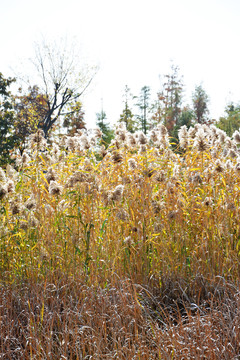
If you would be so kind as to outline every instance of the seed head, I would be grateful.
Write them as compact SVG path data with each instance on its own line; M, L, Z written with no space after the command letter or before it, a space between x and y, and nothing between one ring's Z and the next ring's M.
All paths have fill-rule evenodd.
M60 185L55 181L51 180L50 182L49 189L49 193L52 195L60 195L62 192L62 186Z
M137 168L137 164L135 160L136 159L130 158L128 161L129 168L133 170Z
M33 195L31 195L31 197L25 202L24 206L29 210L35 209L36 207L36 202Z
M96 138L99 139L101 139L103 134L101 130L99 129L101 128L96 128L95 130L94 128Z
M54 168L49 168L47 172L45 177L46 177L47 182L50 183L50 181L55 181L56 179L56 174L54 170L52 169Z
M67 182L66 187L72 187L77 183L82 183L88 180L88 174L82 171L77 171L71 175Z
M163 207L158 201L152 201L152 205L154 214L157 214L155 215L159 214Z
M236 151L231 148L228 153L228 157L229 156L232 158L236 158L238 155Z
M224 167L221 161L219 160L221 159L217 159L216 162L215 171L220 173L224 171Z
M44 149L46 145L46 141L44 137L44 134L43 130L39 129L36 133L30 135L30 145L32 148L36 145L38 148L43 149Z
M228 159L225 164L226 169L229 170L233 169L233 165L231 160L229 159Z
M4 198L7 194L8 192L8 188L6 183L2 184L0 184L0 200Z
M197 132L194 143L194 147L199 151L201 152L206 151L209 147L208 142L206 138L206 135L202 129L201 129Z
M121 153L121 152L114 150L112 154L111 159L113 163L118 163L122 162L123 158L122 154Z
M118 211L116 215L117 218L123 221L125 221L129 218L129 214L123 209L122 209Z
M130 237L132 236L128 236L124 239L124 243L128 246L130 246L134 245L134 242L132 238Z
M165 136L168 135L168 131L166 127L164 125L160 124L158 124L157 128L159 131L161 135L161 136Z
M30 227L35 227L33 228L38 227L36 226L40 223L39 222L36 217L32 214L31 214L28 220L28 223Z
M6 171L8 178L13 179L15 180L18 176L18 172L10 165L8 164L6 168Z
M102 157L103 159L107 154L108 153L104 145L102 145L100 149L100 154Z
M239 131L236 130L233 134L233 136L232 136L234 140L237 144L240 144L240 135Z
M154 174L154 179L158 182L163 182L165 180L166 176L165 172L162 170L160 170Z
M155 143L156 142L158 141L158 135L156 131L154 130L152 130L150 136L151 141Z
M223 144L224 144L225 140L226 142L227 136L226 132L222 131L224 130L219 129L218 128L217 132L219 140L220 143Z
M84 150L88 150L91 146L88 138L86 135L82 135L80 138L80 141L82 146Z
M144 154L147 150L147 149L146 145L140 145L139 152L139 154Z
M22 206L18 200L16 200L12 202L10 206L11 210L13 215L19 214L21 212L22 208Z
M30 159L29 155L24 151L22 155L22 156L21 160L23 165L27 165L29 163Z
M169 220L173 220L176 219L176 218L178 214L178 210L173 210L169 212L167 216Z
M182 126L179 130L178 134L180 147L183 149L186 149L187 148L189 143L188 134L188 130L185 124L184 126Z
M143 171L143 174L148 177L151 178L156 172L157 171L153 168L152 167L148 168L148 169Z
M68 149L73 152L75 151L77 146L78 146L78 141L76 141L76 137L71 137L69 136L66 140L66 145L67 149Z
M6 177L5 172L0 166L0 182L5 182L6 181Z
M15 186L13 180L9 179L8 178L7 187L8 193L13 193L15 189Z
M138 142L140 145L144 145L147 144L148 141L146 135L144 135L144 134L141 130L138 135Z
M204 205L208 207L209 206L211 206L213 202L211 198L210 197L206 197L204 201Z
M118 185L118 187L117 185L111 194L111 200L116 201L120 201L122 198L124 187L123 185Z
M238 173L240 170L240 161L237 161L236 166L235 164L235 169Z
M134 147L138 144L137 143L136 139L134 135L130 133L128 133L127 139L127 143L129 147Z
M200 174L199 173L195 173L197 174L194 174L191 178L192 183L197 184L201 184L202 182L202 178Z

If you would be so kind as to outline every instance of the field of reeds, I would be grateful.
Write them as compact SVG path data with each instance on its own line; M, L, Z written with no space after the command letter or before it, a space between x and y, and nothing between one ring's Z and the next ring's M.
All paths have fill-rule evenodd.
M101 131L80 132L74 137L62 136L47 144L40 130L32 136L25 151L14 155L16 166L0 170L0 359L57 359L130 359L240 359L240 295L239 291L240 257L240 153L238 148L240 133L235 131L232 139L214 126L197 125L189 129L182 127L179 132L179 144L173 148L165 126L160 125L146 137L143 133L129 134L122 125L116 127L115 138L107 149L101 144Z

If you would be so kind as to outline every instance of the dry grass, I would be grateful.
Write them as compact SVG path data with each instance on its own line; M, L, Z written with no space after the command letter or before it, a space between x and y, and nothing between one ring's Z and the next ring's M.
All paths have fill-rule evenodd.
M240 159L236 133L233 140L214 127L197 126L187 131L182 128L179 134L181 155L174 153L169 146L169 140L165 127L159 126L148 139L142 134L128 134L123 127L116 128L116 138L107 151L98 149L105 157L101 159L95 144L97 139L83 133L71 138L67 137L47 149L40 133L31 139L28 150L21 156L17 154L17 171L9 166L4 170L0 168L0 269L1 273L0 294L0 359L216 359L237 359L239 355L239 271L240 231L239 227Z
M163 282L161 287L154 282L145 286L133 284L128 280L115 282L102 287L88 286L75 280L66 279L62 277L56 285L48 281L41 284L24 283L16 285L1 287L1 339L0 346L2 359L129 359L237 359L240 351L240 336L239 321L240 299L239 292L232 284L227 284L220 280L217 288L211 284L204 282L202 278L194 281L187 287L182 279L167 279ZM194 290L201 290L200 297Z

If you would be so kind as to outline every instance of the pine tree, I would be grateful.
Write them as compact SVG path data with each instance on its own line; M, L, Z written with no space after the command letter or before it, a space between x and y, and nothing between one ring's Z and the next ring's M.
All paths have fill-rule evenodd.
M12 161L10 156L12 151L19 143L18 137L15 133L14 128L15 114L13 108L13 99L10 90L8 89L11 84L16 80L12 78L5 79L0 72L0 140L1 138L0 145L0 167Z
M131 132L132 134L135 130L135 125L134 116L129 106L129 97L131 96L130 91L130 90L126 84L124 92L124 108L122 113L120 116L119 122L124 122L126 126L127 131Z
M209 98L205 91L201 85L195 87L195 90L192 96L193 108L196 121L201 124L209 124L209 120L208 116L209 112L208 108Z
M141 88L141 90L140 95L137 97L138 101L136 105L139 109L140 110L140 114L137 117L139 124L140 129L142 130L145 135L150 125L148 119L148 114L150 106L149 102L150 96L150 87L146 86L145 86Z
M102 132L102 138L101 143L107 147L110 143L114 136L114 132L111 128L109 123L105 120L107 120L106 113L105 113L102 108L101 112L96 114L97 118L96 124L100 129Z

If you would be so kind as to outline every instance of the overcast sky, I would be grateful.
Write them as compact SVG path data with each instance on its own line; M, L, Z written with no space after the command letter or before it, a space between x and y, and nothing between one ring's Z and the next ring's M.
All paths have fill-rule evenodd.
M134 95L138 95L141 88L146 85L150 86L153 99L160 87L159 76L169 72L171 60L179 67L185 86L185 102L189 104L195 85L202 84L210 98L211 118L217 118L223 114L227 101L240 102L240 49L239 45L240 29L240 0L234 0L70 0L66 1L60 0L0 0L0 31L1 35L0 70L5 76L12 75L10 68L19 68L24 73L28 73L27 61L21 61L33 56L33 42L42 35L46 38L58 38L66 35L77 39L86 60L99 66L99 71L83 100L86 115L85 119L89 127L94 126L97 112L100 112L102 102L109 121L115 124L123 108L122 98L124 86L128 85Z

